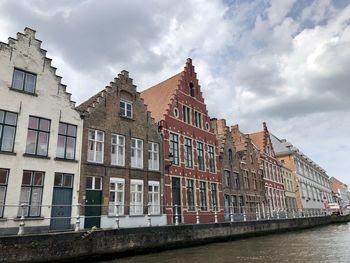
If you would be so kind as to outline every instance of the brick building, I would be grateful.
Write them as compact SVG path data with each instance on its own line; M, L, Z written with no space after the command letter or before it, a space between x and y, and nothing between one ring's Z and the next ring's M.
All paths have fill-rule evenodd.
M174 223L177 217L182 223L196 223L196 210L199 214L200 222L215 222L215 209L219 222L224 220L224 212L222 190L222 179L218 159L219 154L216 137L210 126L210 120L191 59L188 59L183 71L168 79L142 92L141 95L155 119L159 124L164 140L165 149L164 153L166 166L165 173L165 203L168 223Z
M265 186L266 192L267 202L266 204L270 212L270 215L272 215L279 212L279 211L286 210L285 193L282 174L281 169L281 165L278 160L275 154L273 146L271 141L270 134L268 130L265 121L263 124L263 131L258 132L250 134L249 135L255 145L257 145L261 153L261 162L263 166Z
M231 126L231 132L239 159L240 163L240 175L238 184L240 184L239 188L240 187L244 190L246 211L250 218L256 218L256 213L257 211L260 217L265 217L265 213L264 206L266 198L263 176L263 173L260 156L261 157L260 151L256 145L253 142L249 136L243 133L239 129L238 124Z
M139 95L127 71L123 71L107 87L80 105L78 109L84 117L83 134L80 194L80 202L85 205L83 210L84 218L82 223L86 229L94 226L108 228L115 226L116 216L120 217L120 227L143 226L148 225L147 214L151 213L153 226L165 224L165 218L162 207L163 177L163 151L162 138L155 123Z

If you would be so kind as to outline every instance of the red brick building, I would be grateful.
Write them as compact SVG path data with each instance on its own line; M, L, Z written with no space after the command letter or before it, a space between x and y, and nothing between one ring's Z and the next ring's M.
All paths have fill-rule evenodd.
M263 164L264 174L265 187L267 200L265 208L267 207L270 214L275 213L278 211L286 210L285 193L282 174L281 169L281 165L276 156L273 147L271 140L270 135L265 122L263 124L263 131L257 132L248 135L259 148L261 153L261 163Z
M219 222L224 220L224 213L222 189L222 178L219 165L219 152L216 137L211 128L210 120L191 59L188 58L183 71L168 79L142 92L141 96L151 112L152 116L158 123L164 139L165 169L165 185L164 200L168 224L176 222L176 213L180 223L195 223L197 210L199 214L200 223L215 221L215 210Z

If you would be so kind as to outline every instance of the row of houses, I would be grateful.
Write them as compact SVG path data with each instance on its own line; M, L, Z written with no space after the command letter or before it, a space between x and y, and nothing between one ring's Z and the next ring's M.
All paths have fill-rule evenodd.
M72 229L74 224L78 223L78 228L112 228L117 222L121 227L146 226L152 221L153 225L205 222L222 222L234 216L234 220L272 217L282 212L304 209L316 210L323 208L332 199L329 179L325 171L291 144L272 135L264 122L261 131L250 134L243 133L237 124L229 127L224 119L217 119L209 116L192 60L188 58L183 71L140 93L136 88L127 71L123 71L102 90L77 107L50 61L32 29L26 27L23 33L18 33L16 38L9 38L8 43L0 43L0 234L16 233L20 222L24 221L28 232Z

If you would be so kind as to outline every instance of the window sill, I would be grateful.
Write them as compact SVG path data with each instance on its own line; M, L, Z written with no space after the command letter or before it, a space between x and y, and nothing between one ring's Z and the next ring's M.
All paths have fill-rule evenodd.
M34 221L41 220L45 220L45 218L43 217L26 217L25 216L24 221L29 221L33 220ZM12 220L16 221L21 221L21 219L22 218L18 217Z
M114 168L126 168L125 165L123 165L111 164L110 166Z
M134 118L122 115L119 115L120 117L127 120L134 121L135 119Z
M132 170L136 170L141 171L145 170L143 168L131 167L129 168Z
M12 87L9 87L10 90L21 93L33 96L38 97L38 94L36 93L28 92L23 90L19 90Z
M25 157L29 157L43 159L52 159L48 156L44 156L32 154L24 153L23 156Z
M71 162L78 163L78 160L72 159L68 159L56 157L55 159L54 157L54 160L59 161L67 162Z
M104 166L105 166L104 163L100 163L88 161L87 160L86 164L91 165Z
M107 218L117 218L117 216L115 215L107 215ZM118 218L124 218L127 216L124 214L122 215L118 215Z
M9 155L13 155L14 156L17 154L14 152L0 151L0 154Z
M130 214L129 217L143 217L147 215L144 214Z

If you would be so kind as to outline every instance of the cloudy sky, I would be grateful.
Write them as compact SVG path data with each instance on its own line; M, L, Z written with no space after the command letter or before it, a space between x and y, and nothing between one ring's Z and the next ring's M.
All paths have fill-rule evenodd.
M193 59L211 117L226 118L229 125L237 122L243 132L254 132L262 129L262 122L266 121L271 132L280 138L286 138L327 171L329 175L337 177L350 185L350 4L348 0L282 0L247 1L243 0L180 0L128 0L124 1L100 0L71 1L17 0L0 0L0 41L7 42L7 38L16 34L27 26L37 30L37 38L43 40L43 46L48 52L69 90L78 104L104 87L123 69L127 69L140 91L181 71L188 56Z

